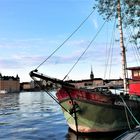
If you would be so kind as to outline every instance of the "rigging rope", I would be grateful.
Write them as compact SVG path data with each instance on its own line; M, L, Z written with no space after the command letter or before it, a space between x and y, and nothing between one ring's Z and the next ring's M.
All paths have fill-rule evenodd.
M42 65L52 56L53 56L54 53L55 55L56 51L57 51L71 38L80 28L89 18L93 13L95 9L94 8L91 12L83 21L70 35L63 41L63 43L54 50L42 63L40 63L36 69L37 69Z
M111 71L112 60L113 52L114 38L115 32L116 20L114 20L114 23L112 33L112 37L111 38L109 50L107 59L106 60L105 66L104 79L106 78L108 67L109 69L108 74L109 72L109 77L110 79ZM107 47L106 49L106 54L107 52ZM110 68L109 65L109 61L110 63Z
M108 19L106 21L105 20L103 24L98 31L90 42L84 51L80 56L77 61L76 61L72 67L68 72L64 78L62 79L65 80L66 78L76 65L80 60L82 57L87 51L93 42L96 38L99 33L107 21Z
M111 69L112 71L111 67L112 69L112 62L113 52L113 48L115 40L115 31L116 21L115 19L114 24L112 32L111 46L111 50L110 59L109 72L109 80L111 75Z
M108 50L107 52L108 48L108 30L109 32L108 28L108 24L107 24L106 37L107 37L106 42L105 55L105 66L104 75L104 79L106 79L106 75L107 67L107 59L108 55L107 54Z
M137 63L137 65L139 65L140 59L140 52L138 47L135 43L134 46L132 44L132 49ZM132 41L130 39L132 38L133 34L131 28L129 26L129 31L128 29L130 36L129 34L129 38L128 41Z

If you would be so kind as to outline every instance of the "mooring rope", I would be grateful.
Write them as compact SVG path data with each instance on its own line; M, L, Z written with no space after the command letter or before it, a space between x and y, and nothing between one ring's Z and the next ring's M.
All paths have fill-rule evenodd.
M120 98L121 98L123 102L130 114L137 124L138 125L140 125L140 123L133 114L132 112L127 105L125 101L120 94Z
M75 121L76 131L78 134L78 117L77 116L75 104L73 98L72 99L71 95L69 91L66 91L68 94L72 103L74 111L74 117L73 117Z
M126 118L129 129L130 130L131 130L131 126L129 120L128 114L126 106L124 106Z
M74 118L65 107L60 104L56 97L53 96L48 90L44 89L43 89L56 103L62 107L62 109L63 109L68 113ZM41 88L43 87L37 82L36 81L36 80L33 76L32 78L37 85Z

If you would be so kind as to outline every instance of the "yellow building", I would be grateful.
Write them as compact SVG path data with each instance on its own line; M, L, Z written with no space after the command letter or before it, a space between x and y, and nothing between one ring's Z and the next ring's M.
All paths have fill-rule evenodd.
M0 91L3 92L4 92L4 91L9 93L18 92L20 91L20 77L19 79L18 74L16 77L12 76L2 76L0 73Z

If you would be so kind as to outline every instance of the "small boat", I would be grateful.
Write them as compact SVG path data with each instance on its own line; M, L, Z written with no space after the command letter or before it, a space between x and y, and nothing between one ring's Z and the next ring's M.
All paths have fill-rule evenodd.
M120 31L120 44L122 52L122 63L124 78L123 76L124 84L124 88L123 93L119 94L114 94L107 88L102 87L98 88L90 89L79 88L72 84L67 81L62 80L55 78L47 76L41 73L36 69L30 72L30 76L39 84L44 90L47 84L47 83L51 83L54 87L57 87L56 98L51 95L46 89L46 91L61 107L67 123L72 130L78 133L105 132L121 131L127 129L133 128L138 125L139 125L140 119L140 98L139 94L136 94L134 89L132 92L130 89L130 94L126 94L127 89L126 68L126 60L124 44L123 45L122 31ZM118 12L119 22L120 29L122 29L120 12ZM36 79L41 79L42 82L40 82ZM131 88L132 84L130 84ZM137 92L140 93L140 91Z
M4 94L8 93L7 90L0 90L0 94Z
M137 126L137 127L131 130L127 131L116 138L113 140L140 140L140 126Z

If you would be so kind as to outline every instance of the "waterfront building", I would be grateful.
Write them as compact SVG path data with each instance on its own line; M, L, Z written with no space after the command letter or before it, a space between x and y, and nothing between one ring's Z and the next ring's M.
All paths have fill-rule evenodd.
M31 82L22 82L20 85L21 92L22 91L40 91L41 90L38 84L33 81L29 81ZM40 82L39 80L38 82Z
M75 80L67 81L70 83L74 85L79 88L93 88L98 86L102 86L103 84L103 79L101 78L96 78L92 79L88 79L80 80Z
M93 88L99 86L103 86L104 84L104 82L102 78L94 78L94 76L93 71L91 66L91 70L90 77L89 79L77 80L69 80L68 82L74 85L79 88Z
M123 88L123 79L119 78L120 79L105 79L104 81L104 85L105 85L111 88Z
M16 77L12 76L2 76L1 72L0 74L0 91L2 92L11 93L16 92L20 92L20 79L18 75Z
M26 91L33 89L32 84L31 86L31 82L24 82L20 84L22 92L23 90Z
M74 85L79 88L92 88L96 87L105 86L111 88L123 88L123 79L119 78L121 79L105 79L105 80L101 78L94 78L94 74L91 66L91 70L90 77L89 79L79 80L69 80L68 82Z

